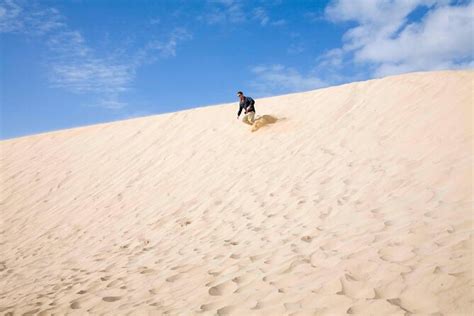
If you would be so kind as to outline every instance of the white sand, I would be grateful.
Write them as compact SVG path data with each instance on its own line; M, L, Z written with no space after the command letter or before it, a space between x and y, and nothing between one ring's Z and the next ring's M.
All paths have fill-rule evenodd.
M0 312L56 314L150 314L325 315L359 314L370 315L402 315L412 313L458 315L472 315L472 139L474 72L468 70L410 74L308 92L257 100L257 111L280 119L254 132L236 118L237 103L30 136L1 142L1 215Z

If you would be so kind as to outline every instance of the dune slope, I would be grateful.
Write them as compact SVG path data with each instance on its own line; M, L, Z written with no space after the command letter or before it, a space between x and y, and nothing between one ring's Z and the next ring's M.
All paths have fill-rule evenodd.
M1 208L0 313L143 314L331 315L352 314L402 315L413 313L472 314L472 119L474 71L446 71L403 75L307 92L257 100L257 112L279 119L255 132L235 118L236 104L221 105L0 141L1 159Z

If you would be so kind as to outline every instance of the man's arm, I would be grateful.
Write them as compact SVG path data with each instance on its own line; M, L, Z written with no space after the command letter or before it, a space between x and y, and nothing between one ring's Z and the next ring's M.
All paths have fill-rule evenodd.
M239 117L243 109L243 108L242 104L239 104L239 112L238 110L237 119Z

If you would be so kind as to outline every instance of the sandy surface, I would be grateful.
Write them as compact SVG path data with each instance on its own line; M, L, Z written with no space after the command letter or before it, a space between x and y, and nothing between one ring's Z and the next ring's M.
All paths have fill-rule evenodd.
M8 313L135 314L340 315L349 314L382 315L436 314L463 315L472 314L472 140L474 71L411 74L278 97L257 100L257 112L279 119L255 131L236 119L236 103L0 141L1 159L1 210L0 313Z

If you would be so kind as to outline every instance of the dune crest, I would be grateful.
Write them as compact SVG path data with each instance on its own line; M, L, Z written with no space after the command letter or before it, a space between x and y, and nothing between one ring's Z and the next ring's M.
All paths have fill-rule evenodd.
M249 133L248 126L235 119L236 103L72 129L1 141L1 204L0 313L5 314L141 314L268 315L417 314L472 315L472 110L474 71L445 71L408 74L312 91L256 100L260 113L266 113L255 133Z

